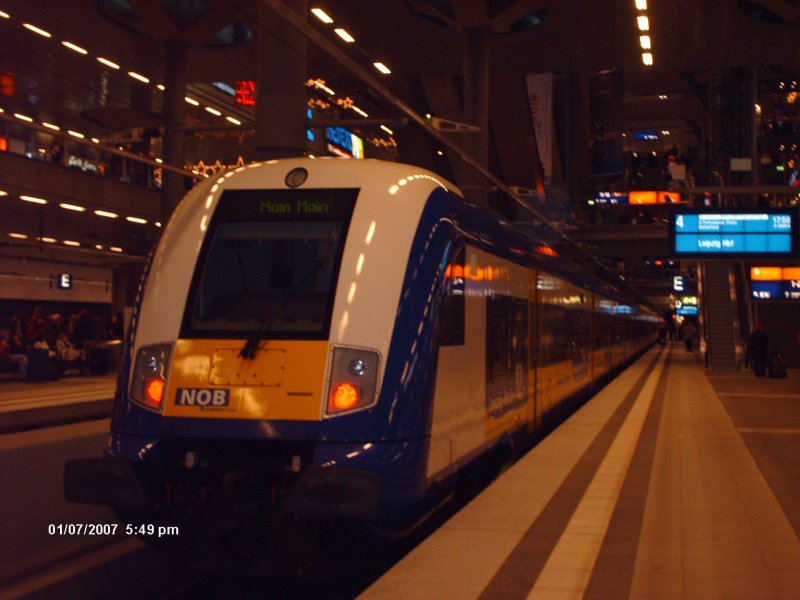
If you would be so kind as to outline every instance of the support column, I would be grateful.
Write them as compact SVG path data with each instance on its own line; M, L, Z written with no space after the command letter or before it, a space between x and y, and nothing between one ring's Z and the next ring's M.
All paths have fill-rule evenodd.
M583 100L583 91L580 73L572 71L567 74L566 88L568 97L567 102L567 115L565 129L566 164L564 177L570 198L576 201L580 197L581 189L580 182L585 180L588 173L586 162L588 145L587 132L588 128L583 126L586 120Z
M306 66L307 44L305 37L292 27L287 27L285 22L263 3L259 3L259 64L255 121L255 141L256 158L263 160L304 155L306 147ZM307 0L284 0L285 4L300 15L306 16Z
M754 186L759 185L759 176L760 158L758 152L758 118L755 109L758 99L757 87L758 77L757 67L751 66L746 68L744 76L745 98L743 133L744 142L743 155L751 158L752 169L749 175L747 183ZM758 203L758 196L754 195L752 202L753 206Z
M465 39L465 50L463 87L464 119L467 123L479 127L480 131L475 133L461 134L459 140L463 140L463 147L481 166L488 167L489 129L489 29L485 27L470 27L464 29ZM467 167L462 178L466 195L471 199L485 205L487 201L486 192L473 189L475 188L485 188L487 184L483 177Z
M167 164L182 166L185 161L185 133L177 128L185 126L186 109L187 61L188 46L184 42L174 41L166 41L165 46L166 61L165 70L164 113L165 129L163 139L163 159ZM164 170L162 174L161 209L161 221L164 225L185 192L185 178L181 175Z

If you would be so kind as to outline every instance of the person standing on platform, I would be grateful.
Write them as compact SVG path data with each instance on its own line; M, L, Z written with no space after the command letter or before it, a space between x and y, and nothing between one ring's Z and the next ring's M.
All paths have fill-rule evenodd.
M762 377L766 375L766 367L767 363L769 338L764 329L763 323L758 322L749 337L748 344L748 353L749 357L752 362L756 377Z
M693 345L696 334L696 330L692 323L687 321L685 326L683 328L683 335L685 346L686 352L691 353L693 349Z

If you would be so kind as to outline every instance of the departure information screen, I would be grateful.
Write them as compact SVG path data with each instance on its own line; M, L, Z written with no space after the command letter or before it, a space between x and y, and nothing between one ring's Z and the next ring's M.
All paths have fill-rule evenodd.
M675 209L670 214L670 255L674 257L715 258L776 257L796 257L798 252L798 216L795 208L733 209L707 208L703 209Z

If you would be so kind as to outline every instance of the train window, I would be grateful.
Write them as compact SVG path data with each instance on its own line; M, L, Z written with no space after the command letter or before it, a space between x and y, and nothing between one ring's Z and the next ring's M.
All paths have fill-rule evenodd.
M440 346L464 345L465 311L465 288L464 279L465 257L465 250L462 246L456 253L446 269L443 285L443 303L440 340Z
M183 326L183 336L224 337L242 337L261 327L268 329L265 336L281 339L322 339L327 337L344 239L357 194L356 190L284 190L278 191L227 191L222 197L209 229L196 269Z
M546 303L542 303L541 308L542 315L539 345L539 354L540 364L544 366L564 361L567 357L567 332L565 331L566 311L563 306Z
M486 315L486 396L487 410L490 415L497 417L507 410L517 407L526 400L528 357L528 301L507 296L493 295L487 298Z
M487 311L486 322L487 330L486 341L487 377L490 382L505 378L514 375L517 365L527 366L528 305L526 301L506 296L492 295L487 300Z

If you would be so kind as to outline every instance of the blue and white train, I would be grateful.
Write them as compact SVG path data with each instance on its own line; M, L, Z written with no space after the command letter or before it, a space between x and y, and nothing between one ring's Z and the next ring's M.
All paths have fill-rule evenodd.
M66 493L71 500L107 504L146 523L177 523L197 537L241 530L269 535L288 514L364 520L385 533L409 527L451 489L463 468L494 448L529 438L563 416L565 403L601 383L656 340L657 317L645 308L633 305L612 285L594 278L525 231L464 200L458 189L435 174L413 166L368 160L290 159L249 164L197 185L182 201L166 226L145 274L130 329L116 397L106 459L73 461L66 466Z

